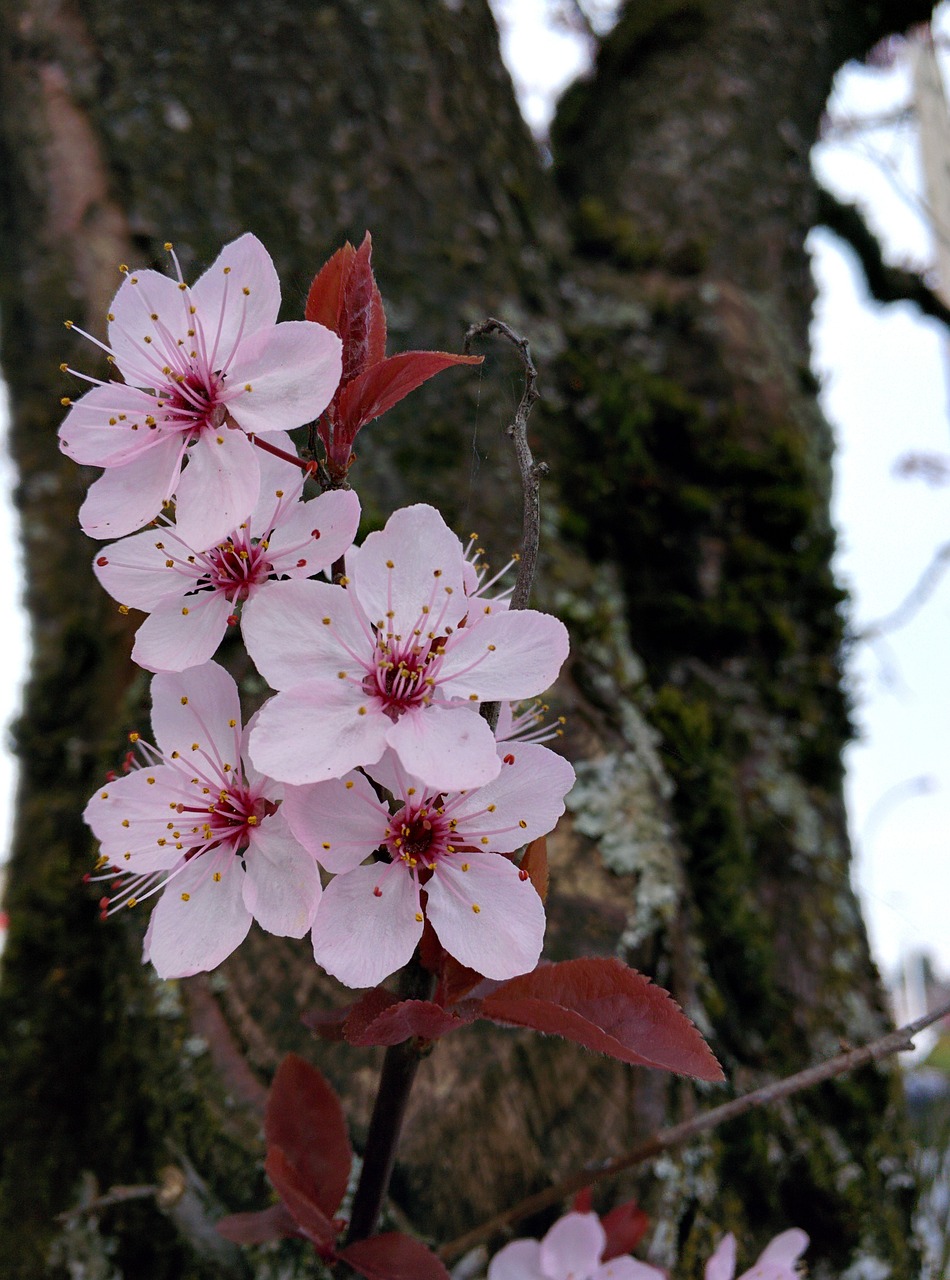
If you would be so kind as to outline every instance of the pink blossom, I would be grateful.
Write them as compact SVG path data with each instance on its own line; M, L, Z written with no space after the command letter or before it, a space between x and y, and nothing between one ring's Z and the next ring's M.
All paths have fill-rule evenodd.
M394 797L394 811L380 801L367 779L356 771L339 780L286 789L284 810L292 832L335 877L327 887L312 930L315 958L326 970L351 987L374 986L409 961L428 918L444 948L461 963L489 977L502 980L534 969L541 951L545 921L543 904L530 881L506 855L555 827L574 777L572 766L548 749L533 744L500 748L501 774L486 786L468 791L443 793L405 774L392 752L366 771ZM388 860L360 865L378 849Z
M532 610L493 612L492 603L468 598L464 586L465 565L461 544L433 507L418 505L395 511L385 526L346 556L347 586L297 580L275 584L267 599L249 599L243 617L244 638L254 663L278 694L263 707L250 747L257 766L291 785L340 777L354 767L376 763L388 746L396 753L406 773L444 791L479 786L497 776L500 766L491 729L477 711L480 702L534 697L551 685L568 653L567 631L558 619Z
M796 1264L809 1244L809 1238L804 1231L794 1228L779 1234L768 1244L753 1266L741 1275L738 1280L796 1280L800 1273ZM731 1233L723 1238L707 1262L704 1275L705 1280L733 1280L736 1264L736 1239Z
M350 547L358 526L361 507L354 491L332 490L303 503L300 499L304 481L299 468L265 452L261 457L262 493L251 516L217 545L206 551L187 544L174 524L142 531L103 548L94 561L94 570L101 584L125 608L132 607L151 614L137 631L132 659L151 671L180 671L210 660L229 626L237 624L243 605L252 595L269 592L276 577L307 578L328 567Z
M154 748L134 736L145 763L97 790L83 816L101 843L100 868L111 868L98 879L113 881L114 898L101 900L104 913L134 905L163 890L146 932L144 956L164 979L214 969L242 942L254 918L267 932L301 938L311 926L321 893L318 865L292 835L280 807L282 788L256 771L246 760L236 684L220 666L211 662L180 674L160 674L152 681Z
M519 1239L502 1248L493 1258L488 1268L488 1280L665 1280L664 1272L627 1256L620 1256L601 1262L607 1239L603 1226L595 1213L572 1212L559 1219L540 1242L532 1239Z
M271 258L256 237L246 234L225 247L212 267L189 289L172 254L178 280L149 269L127 274L109 311L108 345L92 340L106 352L125 382L100 382L71 408L60 430L61 449L77 462L107 469L91 488L80 512L81 527L93 537L117 537L143 527L176 495L178 530L187 544L204 549L216 544L248 517L258 499L260 479L258 452L252 445L253 435L291 430L317 417L332 397L341 376L341 339L321 325L305 321L276 324L281 290Z

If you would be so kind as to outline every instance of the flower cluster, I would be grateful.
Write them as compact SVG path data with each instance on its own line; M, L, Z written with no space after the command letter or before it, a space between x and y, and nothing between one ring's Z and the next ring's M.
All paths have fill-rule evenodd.
M125 773L96 791L84 815L102 847L96 879L108 882L103 914L159 896L145 939L145 956L165 978L214 968L245 938L253 919L273 934L312 938L316 960L349 986L371 986L408 963L428 923L446 952L463 965L496 980L532 971L542 950L545 908L517 852L555 825L574 777L569 764L543 745L534 711L519 713L507 704L538 698L556 678L569 650L564 624L542 612L510 609L435 508L423 504L400 509L356 546L360 501L344 482L355 431L433 373L472 358L417 351L386 358L381 302L369 269L369 245L341 252L313 282L306 321L276 323L281 294L271 259L256 238L246 234L226 248L193 287L185 283L173 252L174 278L147 269L127 275L110 308L107 356L124 381L99 382L71 407L60 431L63 450L76 461L103 467L79 514L87 534L115 539L94 557L94 572L123 612L142 611L132 658L152 673L152 745L135 734ZM243 729L237 685L213 658L226 632L239 626L250 658L275 692ZM327 463L299 457L289 432L320 416ZM480 709L495 701L505 704L497 735ZM320 470L324 491L307 497L304 484ZM358 307L377 310L369 327L358 322Z
M608 1234L597 1215L589 1212L572 1212L559 1219L541 1240L519 1239L507 1245L496 1254L489 1265L487 1280L668 1280L667 1272L623 1254L618 1255L608 1245ZM806 1233L796 1228L784 1232L772 1240L754 1264L737 1280L798 1280L799 1274L796 1264L810 1242ZM736 1239L728 1233L705 1264L704 1280L734 1280L736 1265Z

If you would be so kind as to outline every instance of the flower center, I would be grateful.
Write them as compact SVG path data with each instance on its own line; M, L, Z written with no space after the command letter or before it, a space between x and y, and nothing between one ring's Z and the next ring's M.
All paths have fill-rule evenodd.
M403 642L400 636L389 635L377 638L373 668L363 680L363 692L379 699L385 714L395 722L406 711L429 703L444 649L444 637L421 641L414 635L411 643Z
M448 852L452 833L449 821L443 815L437 801L418 808L406 806L391 818L385 845L394 862L402 860L410 869L419 868L422 880L427 879L439 859Z
M245 601L254 587L266 581L273 571L273 566L266 556L266 544L255 543L239 533L230 537L228 541L210 550L201 557L205 567L205 572L197 584L198 588L209 587L225 595L232 603Z
M197 433L206 428L217 429L224 425L226 414L225 406L218 401L224 379L220 374L212 373L204 376L193 367L188 373L175 375L169 370L171 379L160 392L160 397L171 425L177 426L181 431Z

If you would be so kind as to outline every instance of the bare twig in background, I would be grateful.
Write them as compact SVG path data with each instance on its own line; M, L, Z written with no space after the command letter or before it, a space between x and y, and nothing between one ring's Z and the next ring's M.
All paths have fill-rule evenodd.
M561 1202L584 1188L645 1162L667 1150L754 1109L773 1104L801 1091L913 1046L913 1036L950 1014L949 1001L915 1021L857 1049L852 1050L746 1094L682 1123L660 1131L639 1146L596 1167L583 1169L554 1185L523 1200L442 1247L438 1252L444 1261L451 1260L515 1222Z
M950 543L943 543L936 551L915 585L898 607L884 617L861 628L854 637L859 640L872 640L909 622L933 594L950 565Z

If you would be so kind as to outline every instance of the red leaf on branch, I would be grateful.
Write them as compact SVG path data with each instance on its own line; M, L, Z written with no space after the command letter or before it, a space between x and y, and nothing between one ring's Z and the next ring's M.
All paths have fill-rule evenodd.
M215 1225L217 1232L225 1238L239 1244L252 1245L299 1234L297 1223L284 1204L280 1203L262 1211L241 1213L230 1215L218 1221Z
M483 357L458 355L442 352L408 351L385 358L367 367L342 386L337 401L338 430L342 431L341 439L352 440L360 428L387 411L416 388L439 372L451 366L481 364Z
M648 1215L638 1207L635 1201L630 1201L617 1206L600 1219L607 1237L605 1248L602 1254L602 1262L606 1262L616 1257L631 1253L639 1243L647 1231L649 1224Z
M417 1000L405 1000L394 1003L369 1020L361 1019L355 1022L352 1016L348 1018L344 1029L346 1038L351 1044L364 1046L373 1045L395 1045L413 1037L420 1037L427 1040L437 1039L463 1024L461 1019L433 1002Z
M527 846L520 865L520 870L526 873L542 902L546 902L549 882L549 872L547 851L546 836L542 836L537 838Z
M589 1213L593 1211L593 1197L592 1188L588 1186L583 1188L576 1194L572 1203L572 1211L579 1213Z
M436 1255L419 1241L397 1232L390 1232L357 1242L340 1251L337 1256L369 1280L449 1280L449 1273Z
M311 284L305 309L305 320L319 323L340 335L345 286L356 252L352 244L347 241L324 265Z
M486 980L480 973L463 965L446 953L442 964L436 998L438 1003L445 1007L451 1007Z
M709 1081L725 1079L716 1059L699 1032L665 990L652 984L648 978L613 958L585 958L540 966L533 972L507 981L482 1000L482 1016L499 1022L530 1027L545 1033L559 1035L625 1062L663 1069Z
M270 1090L265 1116L265 1135L269 1152L279 1148L282 1158L295 1175L295 1183L319 1209L325 1218L333 1218L347 1187L352 1156L345 1118L338 1097L319 1071L296 1054L288 1054L280 1064Z
M332 1249L337 1237L337 1228L315 1198L308 1183L287 1159L280 1147L270 1146L265 1164L265 1170L269 1179L281 1198L299 1230L321 1250L326 1251Z

